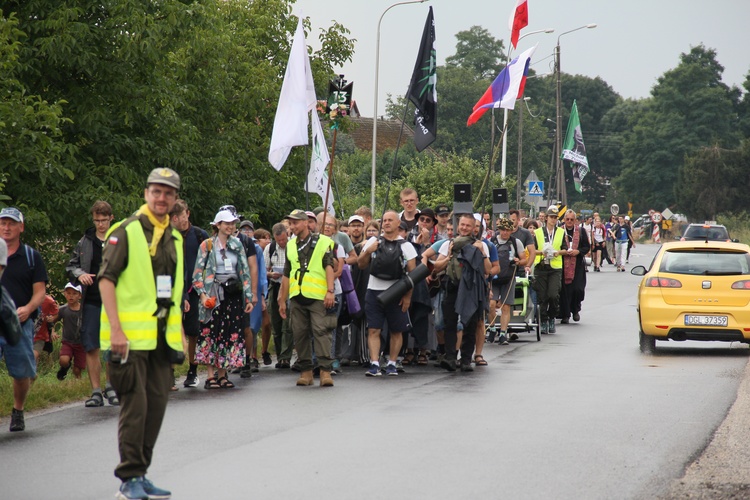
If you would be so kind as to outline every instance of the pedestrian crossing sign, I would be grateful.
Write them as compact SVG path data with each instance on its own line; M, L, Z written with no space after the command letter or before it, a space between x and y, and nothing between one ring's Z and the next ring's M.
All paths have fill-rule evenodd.
M529 181L528 196L544 196L544 181Z

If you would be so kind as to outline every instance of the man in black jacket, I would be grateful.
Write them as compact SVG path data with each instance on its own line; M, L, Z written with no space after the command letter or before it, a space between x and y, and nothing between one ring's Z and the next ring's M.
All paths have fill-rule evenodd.
M70 282L82 286L82 311L81 338L86 354L87 371L92 389L92 395L85 403L85 407L100 407L104 405L104 398L112 405L119 405L119 398L110 383L109 370L105 371L107 383L102 394L100 379L101 371L100 348L100 319L102 304L96 277L102 261L102 255L107 233L113 219L113 210L108 202L100 200L95 202L90 211L94 226L88 229L75 247L66 269Z

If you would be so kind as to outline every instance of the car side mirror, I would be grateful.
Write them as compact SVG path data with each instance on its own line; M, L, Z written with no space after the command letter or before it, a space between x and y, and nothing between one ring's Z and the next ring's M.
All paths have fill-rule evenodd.
M736 238L735 239L731 239L732 242L736 243L740 243L740 240Z
M647 269L643 266L642 265L638 265L638 266L633 267L630 272L633 275L639 276L643 276L647 273Z

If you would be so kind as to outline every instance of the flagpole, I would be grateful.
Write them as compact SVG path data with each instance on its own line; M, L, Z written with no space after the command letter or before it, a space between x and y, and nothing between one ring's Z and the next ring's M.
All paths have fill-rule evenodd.
M396 148L394 152L394 157L390 172L383 208L381 215L381 221L387 207L393 173L395 169L398 154L400 147L407 114L409 107L410 101L407 97L405 101L404 113L402 119ZM406 96L410 95L412 87L411 80L407 91Z
M397 6L409 4L423 3L427 0L413 0L395 3L384 10L379 19L376 32L376 48L375 61L374 84L373 119L372 153L371 170L371 212L375 215L375 193L376 181L377 159L377 127L378 105L378 90L379 68L380 38L380 29L383 18L388 11Z
M308 145L305 145L305 158L306 172L305 179L306 179L305 183L306 187L305 191L306 197L306 210L310 211L309 184L309 174L311 166L308 160Z
M324 202L324 211L328 212L328 202L329 196L331 189L331 184L333 176L333 167L335 154L337 135L338 127L334 129L332 141L332 149L330 157L328 179L326 192L326 196Z
M501 162L501 178L504 179L506 175L507 153L507 137L504 133L503 140ZM549 28L529 32L519 37L518 41L522 40L524 37L535 34L542 33L550 33L554 32L554 29ZM507 128L508 118L508 109L504 107L503 122L503 129ZM511 63L510 57L512 52L512 45L509 45L506 58L506 67Z

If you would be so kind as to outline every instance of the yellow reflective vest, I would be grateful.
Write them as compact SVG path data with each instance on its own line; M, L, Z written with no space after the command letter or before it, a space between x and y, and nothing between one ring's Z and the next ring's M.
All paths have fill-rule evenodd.
M543 252L545 241L545 233L546 225L545 227L539 228L535 230L535 234L537 246L537 251L534 263L539 264L544 257ZM558 226L554 232L552 244L554 249L558 251L562 249L563 240L565 229ZM550 260L550 266L554 269L562 269L563 261L561 255L557 255Z
M287 246L286 255L291 265L289 280L289 297L292 298L300 294L304 297L316 300L324 300L328 289L325 269L322 265L324 254L333 249L334 244L333 240L324 235L311 236L318 239L300 284L300 275L301 271L299 257L297 247L297 238L290 240Z
M154 315L157 308L156 283L147 241L141 225L137 220L125 225L128 245L128 265L119 276L116 288L116 297L120 324L130 343L130 350L154 350L157 345L157 319ZM167 317L166 340L171 349L183 351L181 332L182 318L181 306L184 281L184 267L182 238L178 231L172 229L177 258L172 294L173 304ZM101 349L105 350L110 348L110 340L111 326L104 307L102 307L100 337Z

